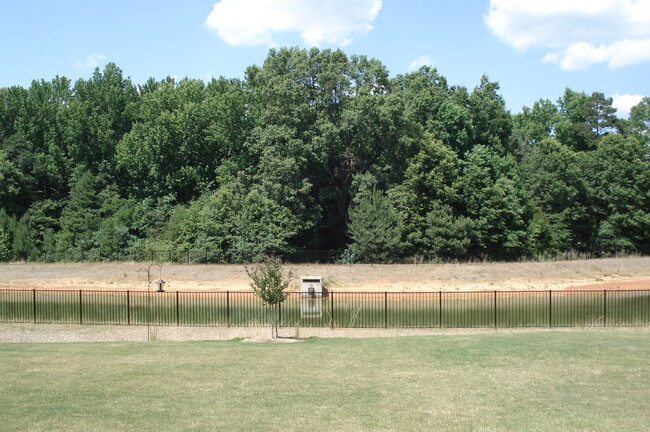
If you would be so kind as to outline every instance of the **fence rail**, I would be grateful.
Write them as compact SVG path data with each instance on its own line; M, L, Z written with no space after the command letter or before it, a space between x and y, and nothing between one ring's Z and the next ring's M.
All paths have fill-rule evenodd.
M525 327L622 326L650 326L650 290L546 291L419 292L330 292L322 296L312 296L297 292L288 293L286 300L276 310L265 306L253 292L177 292L57 290L0 290L0 322L23 323L53 323L204 326L264 326L277 319L282 327L379 328L454 328L487 327L502 328Z

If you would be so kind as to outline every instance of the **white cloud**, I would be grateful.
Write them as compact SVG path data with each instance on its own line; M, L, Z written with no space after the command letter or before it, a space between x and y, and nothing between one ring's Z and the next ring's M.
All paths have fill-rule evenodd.
M612 96L613 101L612 106L617 109L617 116L620 118L628 118L630 113L631 109L638 104L643 100L644 96L640 95L633 95L627 94L621 95L617 93Z
M484 17L486 24L494 34L506 43L519 50L534 48L543 48L552 50L544 57L545 61L558 63L561 68L568 70L586 69L596 64L604 63L613 68L622 67L650 60L650 0L491 0L489 13Z
M426 55L422 55L411 63L408 68L409 71L413 71L417 70L423 66L431 66L433 65L433 61L431 60L430 56Z
M76 61L76 68L96 68L106 59L106 55L101 53L94 53L89 56L83 61Z
M354 36L367 34L372 28L372 23L382 6L382 0L323 0L319 1L307 0L222 0L216 4L206 20L205 25L216 32L226 43L233 45L254 45L265 44L271 46L279 45L278 36L284 33L298 33L305 44L312 46L319 46L325 44L344 46L352 42Z
M581 42L571 45L565 50L560 51L547 54L544 58L544 61L558 63L562 69L569 70L577 70L586 69L598 63L606 63L612 68L618 68L650 60L650 38L635 40L624 39L608 45L603 44L596 46L585 42Z

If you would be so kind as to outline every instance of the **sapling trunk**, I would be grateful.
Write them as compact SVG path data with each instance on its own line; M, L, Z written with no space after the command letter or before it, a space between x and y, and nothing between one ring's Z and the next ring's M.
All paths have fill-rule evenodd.
M270 257L265 257L263 261L255 265L250 269L246 268L246 272L252 280L251 286L256 293L267 307L267 323L271 330L271 338L277 337L277 332L279 317L279 305L285 300L286 296L284 291L288 288L292 275L290 271L285 277L282 267L281 262L278 258Z

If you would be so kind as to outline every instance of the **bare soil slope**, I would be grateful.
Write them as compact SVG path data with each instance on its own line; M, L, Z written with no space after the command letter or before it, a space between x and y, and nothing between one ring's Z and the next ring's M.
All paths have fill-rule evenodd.
M650 289L650 257L550 262L458 264L390 265L287 265L286 269L293 271L296 281L293 289L298 289L298 276L317 275L324 277L326 288L335 291L472 291L495 290L636 289ZM150 263L124 262L110 263L10 263L0 264L0 289L141 290L147 290L146 273L137 270L148 267ZM160 272L156 266L151 267L151 279L161 278L167 281L166 290L177 291L203 291L250 290L250 280L246 274L244 265L196 265L164 264Z

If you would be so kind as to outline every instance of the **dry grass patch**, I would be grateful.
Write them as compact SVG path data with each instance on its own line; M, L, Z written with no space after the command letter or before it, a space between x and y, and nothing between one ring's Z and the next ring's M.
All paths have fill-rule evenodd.
M584 286L594 289L650 289L650 257L580 261L509 263L392 265L286 265L287 269L298 275L322 275L332 291L442 291L519 290L557 290ZM130 262L113 263L10 263L0 264L0 288L30 289L147 290L143 274L136 271L145 264ZM164 263L160 275L156 270L153 275L156 279L160 276L168 282L167 289L175 291L223 291L250 290L250 281L242 265L185 265Z

